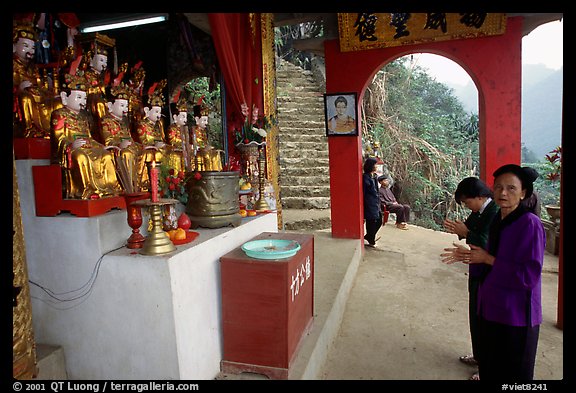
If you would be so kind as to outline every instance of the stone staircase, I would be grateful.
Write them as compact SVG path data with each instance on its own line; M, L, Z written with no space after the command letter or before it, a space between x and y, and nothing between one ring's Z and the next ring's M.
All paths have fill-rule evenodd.
M277 60L277 86L280 160L280 179L283 219L286 230L313 230L330 228L330 195L328 146L324 120L323 88L313 77L312 73L283 60Z

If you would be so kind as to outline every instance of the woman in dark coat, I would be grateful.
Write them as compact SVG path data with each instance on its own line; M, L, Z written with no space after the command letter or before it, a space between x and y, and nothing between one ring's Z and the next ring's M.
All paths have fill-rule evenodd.
M456 234L460 240L466 239L466 243L485 248L488 240L489 229L493 219L500 210L492 198L492 192L484 182L476 177L468 177L460 181L454 194L456 203L463 204L471 211L465 221L445 219L444 226L449 232ZM472 354L460 357L461 362L477 367L480 348L478 328L479 324L479 317L477 311L477 295L480 284L489 269L488 265L482 264L470 264L468 278L469 304L469 324L472 347ZM479 379L479 374L475 372L470 379L475 380Z
M470 244L471 251L460 248L452 249L452 257L465 263L486 264L490 269L481 283L478 293L479 334L481 343L479 358L480 380L533 381L534 368L539 334L539 327L542 322L541 279L545 246L545 234L542 223L536 215L526 210L521 201L530 196L533 191L532 176L519 166L512 163L501 167L494 172L494 199L500 208L500 213L495 216L491 225L486 249Z
M366 224L366 232L364 239L368 242L367 246L371 247L375 247L376 241L376 235L382 224L382 219L376 174L376 167L377 159L369 157L365 161L363 167L363 190L364 216Z

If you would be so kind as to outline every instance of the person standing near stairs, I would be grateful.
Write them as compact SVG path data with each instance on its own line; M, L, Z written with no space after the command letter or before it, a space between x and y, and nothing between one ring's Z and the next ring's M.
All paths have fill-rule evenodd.
M366 232L364 239L368 242L367 246L373 248L375 247L377 239L376 235L382 224L382 218L376 173L376 167L377 159L370 157L365 160L363 167L363 191L364 215L366 226Z

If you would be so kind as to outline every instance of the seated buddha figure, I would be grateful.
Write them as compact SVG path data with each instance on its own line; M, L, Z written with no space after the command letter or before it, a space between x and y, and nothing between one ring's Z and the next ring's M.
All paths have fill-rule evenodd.
M35 42L38 36L31 22L14 25L13 32L13 99L14 103L13 130L14 135L18 137L33 137L48 138L50 133L50 117L53 110L62 107L61 99L56 94L42 86L38 68L34 62L34 57L36 49Z
M119 174L118 178L123 189L127 192L137 192L144 188L148 178L148 174L145 165L143 150L143 146L133 140L129 128L128 117L127 117L129 105L129 89L122 81L110 88L109 97L107 104L108 114L103 117L101 123L101 134L104 140L104 145L114 148L115 165Z
M64 106L52 112L51 119L50 139L51 143L51 163L61 165L63 173L63 198L82 199L96 199L102 197L117 195L120 191L120 187L116 177L113 154L103 145L94 140L90 134L90 124L88 115L85 111L87 88L86 80L82 75L66 74L61 99Z

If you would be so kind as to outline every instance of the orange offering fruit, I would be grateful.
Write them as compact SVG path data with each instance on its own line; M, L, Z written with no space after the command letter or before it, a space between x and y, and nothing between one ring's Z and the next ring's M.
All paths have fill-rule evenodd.
M186 232L183 228L179 228L175 230L174 240L185 240L186 238Z

